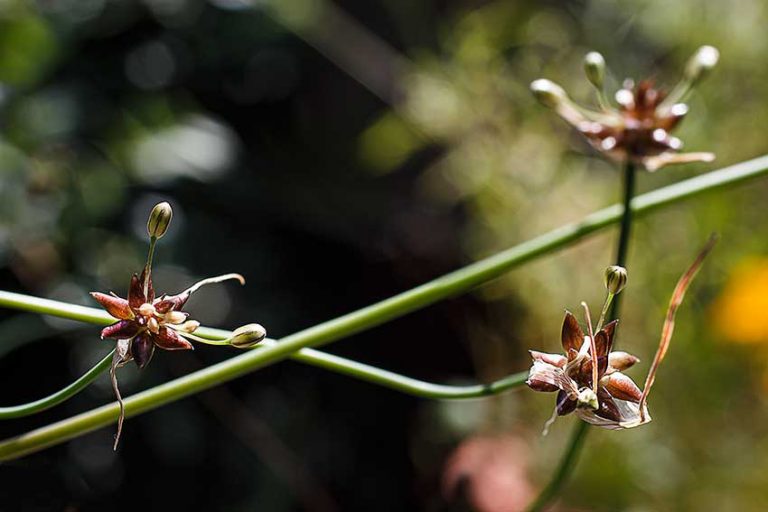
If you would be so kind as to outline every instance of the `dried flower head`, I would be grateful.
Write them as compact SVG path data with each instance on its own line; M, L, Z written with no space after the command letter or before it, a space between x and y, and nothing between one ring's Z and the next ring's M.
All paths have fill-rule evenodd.
M682 301L687 287L716 241L713 236L701 251L691 266L679 280L672 296L662 331L660 343L642 390L623 372L639 362L638 358L625 352L612 352L618 320L614 320L603 327L598 324L597 332L593 333L588 307L583 303L586 315L587 333L583 331L574 315L567 311L562 325L561 338L564 355L530 351L533 361L526 384L534 391L557 392L556 413L559 417L574 412L584 421L607 429L623 429L636 427L651 421L647 405L648 394L653 384L658 367L665 356L672 336L675 313ZM608 301L614 295L609 292Z
M166 231L172 217L172 211L169 203L160 203L154 207L149 217L148 230L150 237L150 247L146 265L139 276L135 272L131 278L126 300L112 293L91 292L92 297L117 321L101 330L101 339L108 338L117 340L110 373L114 392L120 405L120 414L114 447L117 447L124 417L124 408L116 378L116 370L133 360L140 369L149 363L156 348L167 350L193 350L192 341L218 345L228 344L241 347L234 342L244 343L244 337L249 340L249 348L265 338L267 332L259 324L250 324L240 329L228 340L218 342L199 337L193 334L200 325L197 321L189 319L189 315L182 310L191 295L205 285L234 279L244 284L244 278L239 274L232 273L201 280L178 294L156 296L152 280L151 269L155 243Z
M670 134L688 113L688 106L682 102L690 91L716 64L719 58L718 50L711 46L702 46L688 61L682 79L669 93L656 88L652 80L643 80L636 84L628 78L614 96L617 106L611 105L604 90L605 61L599 53L591 52L585 57L584 66L586 76L597 91L599 110L588 109L575 104L560 86L546 79L535 80L531 85L532 92L543 105L553 109L565 120L583 134L594 148L613 159L638 163L651 172L669 164L692 162L709 162L714 160L714 154L706 152L692 153L679 153L683 142Z

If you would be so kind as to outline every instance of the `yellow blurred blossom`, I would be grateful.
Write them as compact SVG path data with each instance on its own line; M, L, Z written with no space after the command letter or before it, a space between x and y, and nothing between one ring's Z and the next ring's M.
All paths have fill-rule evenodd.
M716 331L724 340L740 343L756 343L768 344L768 258L746 260L733 269L728 281L714 305L712 317Z

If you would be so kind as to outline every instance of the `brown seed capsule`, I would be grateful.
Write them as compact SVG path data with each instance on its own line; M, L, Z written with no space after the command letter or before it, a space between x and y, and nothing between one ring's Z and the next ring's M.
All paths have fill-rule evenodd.
M618 371L622 371L627 369L631 367L635 364L639 362L639 358L626 352L620 351L611 352L609 356L609 367L613 369Z
M171 222L173 213L170 204L167 202L158 203L152 210L147 225L147 230L150 237L156 239L161 238L166 232Z

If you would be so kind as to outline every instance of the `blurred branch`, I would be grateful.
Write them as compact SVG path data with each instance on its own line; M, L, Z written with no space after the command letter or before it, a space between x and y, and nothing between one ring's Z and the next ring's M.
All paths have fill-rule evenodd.
M385 102L393 106L399 103L397 88L402 74L410 62L389 44L367 29L331 2L324 0L269 0L258 2L258 6L264 8L272 17L310 45L358 82Z
M125 400L126 416L131 417L217 385L289 357L312 359L315 352L301 350L311 346L319 346L366 330L445 299L470 290L503 274L516 266L563 247L615 223L621 219L623 211L622 205L616 204L585 217L582 221L565 225L547 233L417 287L369 306L286 337L261 349L251 351L134 395ZM709 191L718 190L768 173L768 156L763 156L641 195L631 200L631 209L634 215L646 214L659 208ZM0 460L13 459L68 440L117 421L118 405L113 403L0 442ZM0 303L21 309L50 314L58 303L6 292L1 292ZM94 319L93 309L69 305L75 319ZM208 333L214 335L223 331L207 329ZM359 369L372 368L361 365Z

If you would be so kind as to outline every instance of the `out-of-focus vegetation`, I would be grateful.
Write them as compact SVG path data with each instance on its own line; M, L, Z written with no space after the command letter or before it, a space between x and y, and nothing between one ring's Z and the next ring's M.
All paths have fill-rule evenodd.
M691 111L678 133L690 151L714 151L721 166L767 152L763 119L768 118L767 5L763 2L647 1L331 2L324 0L266 0L249 5L237 0L82 0L29 2L5 0L0 8L0 286L88 305L88 290L126 290L129 274L143 265L145 214L160 197L172 201L177 216L156 262L156 287L174 291L195 277L237 270L249 280L245 289L212 288L189 303L203 324L234 326L258 319L277 337L379 299L619 200L620 175L563 123L531 98L527 84L543 76L563 84L579 101L592 98L580 61L589 49L605 54L614 88L626 77L673 85L694 48L711 43L722 51L719 67L690 97ZM432 404L289 362L254 374L200 400L190 399L128 422L121 452L111 453L110 428L0 469L0 501L17 509L130 510L138 506L243 510L461 510L445 496L462 494L482 510L507 510L548 478L575 419L560 419L545 439L538 434L551 412L551 398L522 390L483 401ZM672 207L636 222L618 344L650 362L673 283L711 230L723 237L679 314L677 331L651 400L654 423L628 432L594 431L562 501L562 510L689 511L761 511L768 508L768 339L765 181ZM528 367L527 348L556 350L563 309L602 303L602 269L612 261L613 232L524 267L468 297L458 298L330 348L339 353L433 380L489 379ZM7 313L0 324L0 399L9 405L34 398L69 381L109 350L92 327ZM123 391L139 390L227 356L226 351L202 348L194 354L158 354L151 368L121 375ZM106 378L74 401L38 417L0 424L4 437L112 399ZM661 187L715 167L698 163L640 175L640 191ZM510 483L473 491L493 476ZM504 489L518 492L505 502Z

